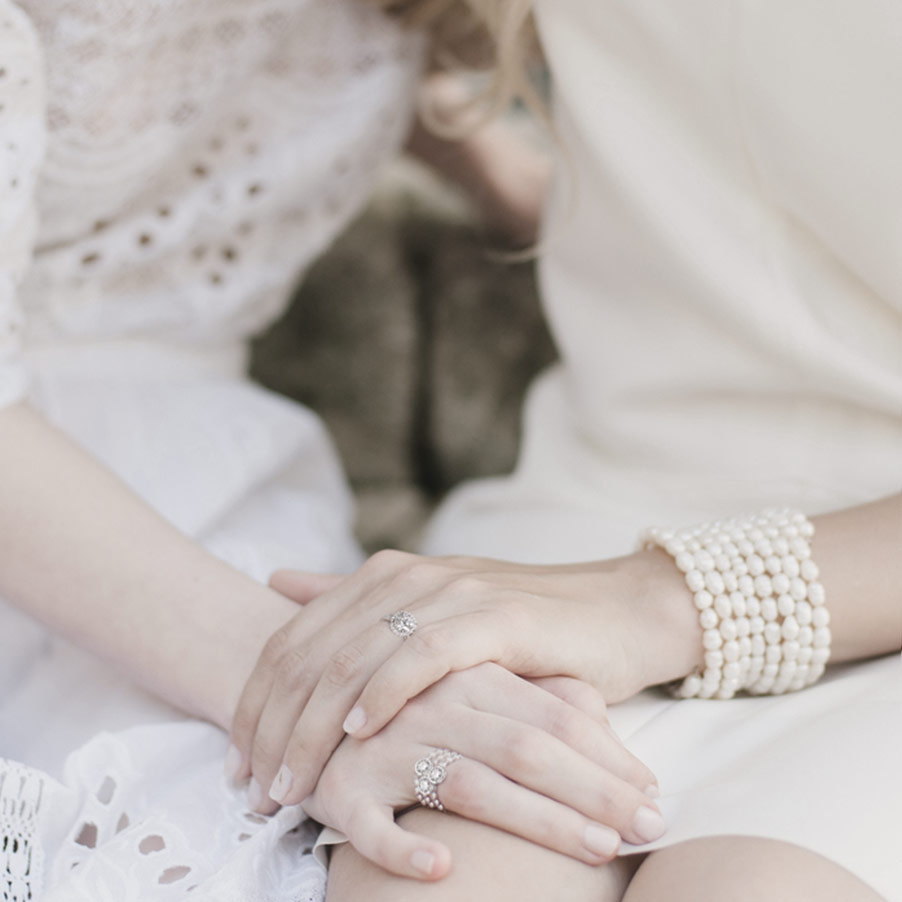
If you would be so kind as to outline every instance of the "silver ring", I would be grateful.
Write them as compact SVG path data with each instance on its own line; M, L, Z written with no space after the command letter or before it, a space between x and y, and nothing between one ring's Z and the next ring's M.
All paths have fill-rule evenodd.
M430 754L418 760L415 765L414 789L417 799L422 806L439 811L446 811L438 795L438 786L447 778L447 768L462 757L458 752L446 748L433 750Z
M405 639L413 635L419 625L413 614L407 611L402 610L394 613L383 618L387 623L392 633L401 638Z

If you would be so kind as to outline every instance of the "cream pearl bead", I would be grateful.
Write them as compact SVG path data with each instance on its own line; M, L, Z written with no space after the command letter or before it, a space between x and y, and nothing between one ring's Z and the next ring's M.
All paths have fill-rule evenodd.
M719 617L713 608L707 608L702 610L699 617L699 622L703 629L712 629L717 627L719 622Z
M776 620L778 613L778 606L776 600L772 598L766 598L761 600L761 615L765 621L771 622Z
M798 560L792 555L785 555L782 560L783 573L791 579L800 575L800 565Z
M702 687L702 681L700 677L696 675L689 675L683 682L678 693L684 698L692 698L697 696Z
M826 647L814 647L812 651L811 664L814 667L825 664L829 659L830 653L830 649Z
M754 580L751 576L746 574L739 577L738 580L738 590L744 595L748 597L755 595L755 587Z
M738 590L731 592L729 599L731 606L732 614L737 617L744 616L747 611L747 606L746 597L740 592Z
M826 626L815 629L812 641L812 646L816 649L829 649L831 644L832 636L829 627Z
M794 616L790 615L784 619L781 629L782 636L785 640L790 641L796 640L798 637L800 628L798 623Z
M717 570L709 570L704 577L706 588L716 596L723 593L725 588L723 577Z
M761 601L755 596L746 597L746 614L751 617L760 615L761 611Z
M719 649L717 650L706 651L704 658L706 668L713 669L719 669L723 667L724 663L723 653Z
M812 612L812 625L816 628L826 627L830 623L831 617L828 609L822 606L814 608Z
M816 563L809 558L802 561L800 565L800 574L803 579L809 582L817 580L820 572Z
M765 655L766 643L763 634L753 634L751 637L751 654L756 657Z
M813 650L810 644L806 645L800 642L801 646L798 659L799 665L807 665L811 663L813 654Z
M788 616L794 613L795 607L795 600L790 595L784 594L777 598L777 609L780 615L784 617Z
M811 646L813 639L814 629L809 625L805 625L800 627L797 640L801 646Z
M755 553L754 553L747 558L747 564L749 573L752 577L756 577L764 573L764 563L761 557Z
M686 573L694 568L695 561L693 555L684 550L676 554L674 559L677 567L681 572Z
M781 629L780 625L773 621L766 623L764 631L764 635L766 642L770 645L775 645L779 643L782 637Z
M737 635L741 638L749 635L751 631L750 624L750 620L744 616L740 616L735 618L734 622L735 624Z
M713 596L705 588L695 593L693 597L694 603L697 609L700 611L710 608L713 603Z
M720 618L725 619L731 617L733 609L729 598L725 595L721 594L714 599L714 608Z
M725 620L721 621L719 628L722 637L727 641L736 639L738 634L736 622L730 618Z
M740 656L740 648L739 643L735 640L725 641L722 647L725 662L734 662L738 660Z
M715 629L706 629L703 633L703 637L702 639L704 648L710 650L719 649L723 644L723 639L719 631Z
M738 662L728 662L723 668L722 672L725 679L738 681L741 673L741 668Z
M825 591L823 585L819 582L813 582L808 585L808 598L812 605L819 606L825 604Z
M783 642L782 646L783 658L788 661L797 661L801 648L800 644L796 641L792 640L788 640Z
M768 575L764 574L761 574L754 578L755 593L759 598L769 596L773 593L772 581Z
M687 585L692 592L697 592L705 588L706 588L705 577L700 571L693 569L687 572L685 576L686 582Z
M795 601L800 601L805 599L808 594L808 585L799 577L791 579L790 588L790 594Z
M738 640L741 659L749 656L751 652L751 639L747 636L740 636Z
M721 570L724 582L725 591L731 593L736 592L738 588L738 576L731 569L723 568Z
M775 575L772 580L772 587L774 594L779 595L788 593L790 586L790 578L786 574L781 572Z
M796 618L801 626L806 626L812 622L812 608L810 604L807 600L802 600L796 605L795 614Z
M702 549L694 554L693 558L695 563L695 568L701 572L707 574L715 569L715 564L713 556L706 550Z
M768 661L763 668L762 675L763 678L774 678L779 671L779 662L772 662Z

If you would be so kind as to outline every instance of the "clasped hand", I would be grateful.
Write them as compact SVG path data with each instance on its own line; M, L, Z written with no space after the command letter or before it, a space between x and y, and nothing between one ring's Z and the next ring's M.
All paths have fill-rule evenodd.
M287 571L274 576L272 586L306 607L270 639L244 691L234 722L231 740L241 756L243 775L253 775L259 800L266 789L279 804L303 803L310 814L345 831L360 851L394 872L411 874L412 842L443 873L448 851L393 825L392 812L413 802L413 762L435 747L452 747L465 757L452 767L442 791L446 807L594 863L611 857L617 848L605 830L641 844L661 832L654 807L655 781L649 770L628 753L607 725L603 696L616 701L643 688L634 621L620 613L636 586L617 562L567 567L532 567L466 558L431 559L384 551L349 578L325 577ZM412 612L419 624L415 633L404 641L392 633L383 618L400 609ZM541 680L541 687L513 675ZM275 809L261 799L258 810Z

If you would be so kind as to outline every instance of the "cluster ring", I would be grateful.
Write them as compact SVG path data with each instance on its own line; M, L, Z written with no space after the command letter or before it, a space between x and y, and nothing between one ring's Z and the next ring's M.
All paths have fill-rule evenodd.
M428 755L418 760L415 765L414 788L418 802L424 807L440 811L446 810L438 795L438 786L446 779L448 767L462 757L458 752L445 748L434 750Z
M387 623L392 633L400 638L405 639L413 635L418 627L418 623L413 614L408 611L402 610L393 613L383 618Z

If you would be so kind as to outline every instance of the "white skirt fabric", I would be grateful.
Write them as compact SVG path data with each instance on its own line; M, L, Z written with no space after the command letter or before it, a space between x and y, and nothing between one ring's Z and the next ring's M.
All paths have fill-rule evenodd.
M0 600L0 838L0 897L6 902L53 902L193 899L236 902L322 902L326 872L310 853L316 828L294 808L267 819L248 811L245 795L222 777L227 738L218 728L191 719L125 681L116 673ZM308 410L258 388L243 377L243 354L234 348L202 352L125 342L84 349L45 348L32 353L33 401L53 421L99 457L159 511L222 558L261 581L281 565L336 572L352 569L362 559L351 533L352 505L334 452L321 424Z

